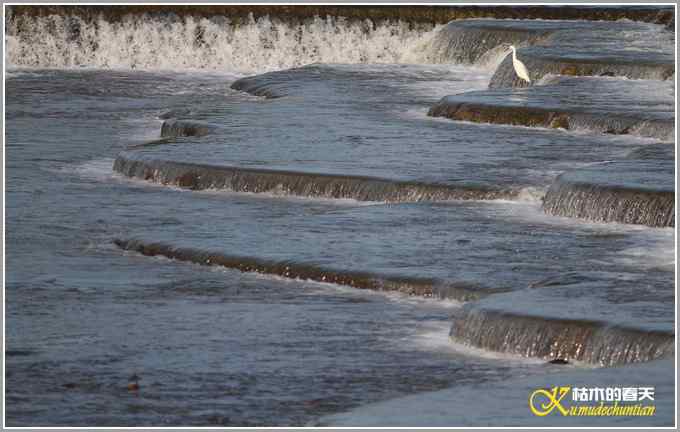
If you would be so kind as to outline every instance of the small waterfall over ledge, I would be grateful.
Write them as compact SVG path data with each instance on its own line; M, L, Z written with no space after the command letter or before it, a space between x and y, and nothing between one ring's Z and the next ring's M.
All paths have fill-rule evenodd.
M205 18L189 16L140 14L123 16L119 21L109 21L102 17L87 19L77 16L52 15L41 17L19 16L9 21L6 36L7 60L12 66L72 68L81 66L103 68L146 69L197 69L249 73L255 73L289 68L317 62L328 63L401 63L431 37L432 26L414 26L402 21L385 22L375 26L371 21L351 21L331 16L310 18L303 22L287 21L267 16L256 18L251 16L236 25L228 16L216 16Z
M674 354L674 336L671 332L641 330L608 325L594 321L558 319L517 315L494 310L478 309L471 308L466 310L454 319L450 334L452 341L475 347L503 353L549 360L557 359L572 360L604 366L611 366L648 361Z
M584 130L617 135L622 134L627 134L660 139L666 141L672 141L674 134L674 119L647 119L636 117L632 114L609 112L597 113L577 112L539 107L504 105L500 104L468 102L463 98L458 99L454 96L447 96L430 108L427 116L448 118L454 120L499 124L516 125L530 127L539 127Z
M115 161L114 170L128 177L137 178L161 184L168 184L194 190L215 189L223 189L237 192L270 193L308 197L343 199L354 199L360 201L393 202L409 202L477 199L509 199L517 196L521 190L507 189L496 189L480 186L451 185L392 180L372 177L340 175L209 165L171 161L149 160L136 156L131 152L122 152Z
M546 213L553 215L574 217L601 222L615 222L646 225L654 227L674 227L675 217L675 209L674 172L673 161L663 160L627 160L598 165L568 172L559 176L551 186L544 197L543 208Z

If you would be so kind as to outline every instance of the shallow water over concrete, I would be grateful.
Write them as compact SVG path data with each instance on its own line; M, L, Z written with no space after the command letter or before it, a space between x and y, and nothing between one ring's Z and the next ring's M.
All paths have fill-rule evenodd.
M517 34L522 54L544 56L563 46L567 62L598 49L626 62L627 50L646 49L645 62L667 63L668 32L657 26L627 22L606 23L475 22L447 27L461 44L439 33L440 61L453 58L474 65L405 64L437 51L422 49L437 33L426 27L382 23L371 28L334 19L314 19L300 34L302 44L287 32L300 24L252 20L240 27L263 45L292 48L268 58L266 48L240 58L237 66L264 71L319 61L347 61L360 64L315 64L248 77L226 73L11 69L7 86L7 224L8 422L17 425L305 425L327 415L419 392L443 389L495 388L519 381L521 390L505 397L526 409L526 386L567 367L578 375L582 367L624 365L671 356L674 326L674 242L672 196L672 145L630 135L601 134L599 123L584 121L594 111L607 112L603 127L654 131L640 135L661 138L659 122L672 120L667 83L631 82L616 78L544 78L536 87L486 91L503 53L493 44ZM220 23L179 19L190 32L179 38L169 64L143 50L128 58L111 51L93 63L70 38L61 46L74 57L43 57L63 65L120 63L151 69L164 65L218 70L235 58L204 56L213 47L234 47ZM503 106L550 110L566 107L582 116L569 130L481 124L426 117L429 108L444 96L465 94L466 103L500 102ZM648 368L629 367L617 375L601 369L597 379L615 376L621 386L650 381L661 397L654 424L671 424L673 385L650 362ZM579 181L600 192L589 211L552 212L549 208L580 209L589 197L568 201L557 189L572 190ZM652 206L619 203L620 189L632 186L637 195L655 195ZM193 45L193 32L226 43ZM618 127L627 111L643 123ZM165 29L153 20L140 23L147 33ZM134 27L128 22L107 34L119 36ZM505 417L497 412L488 424L500 424ZM659 368L670 376L673 366L663 362ZM476 49L475 41L488 37L489 43ZM588 40L578 46L577 30ZM545 364L556 358L572 364ZM625 49L612 42L623 36ZM624 95L606 102L607 93ZM127 387L137 375L139 388Z
M659 26L631 22L597 23L582 21L519 21L510 20L493 22L502 30L517 27L535 30L553 31L548 39L518 50L517 56L526 66L533 81L539 80L548 74L627 77L633 79L645 79L666 80L672 78L675 74L673 51L675 36L673 32L664 30ZM490 88L522 87L528 85L514 74L511 56L507 56L497 68L489 84Z
M624 80L606 77L573 77L549 76L534 86L526 88L496 89L471 92L444 97L430 109L429 115L439 117L477 122L539 127L548 127L614 134L629 134L673 142L675 129L674 106L675 90L673 82L648 80Z

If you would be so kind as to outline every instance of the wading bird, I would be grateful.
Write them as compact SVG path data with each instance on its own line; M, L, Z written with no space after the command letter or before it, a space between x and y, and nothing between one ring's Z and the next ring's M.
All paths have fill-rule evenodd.
M528 71L525 65L521 61L517 59L516 54L516 50L513 44L509 46L512 51L513 59L513 63L514 69L518 77L527 82L531 84L531 79L530 79Z

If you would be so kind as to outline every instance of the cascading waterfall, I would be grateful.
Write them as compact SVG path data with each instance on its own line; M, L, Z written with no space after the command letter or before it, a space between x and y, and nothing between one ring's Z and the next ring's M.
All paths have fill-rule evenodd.
M490 84L491 88L522 85L515 77L506 48L509 43L521 46L548 43L571 37L565 33L571 30L563 23L552 27L540 25L524 28L486 20L454 21L444 26L433 24L438 20L431 19L416 23L400 19L400 14L391 20L350 19L339 16L283 17L265 15L254 17L251 13L246 19L224 15L201 16L151 13L120 14L109 20L105 15L54 14L34 15L9 12L6 22L5 43L7 64L18 67L42 67L69 68L84 67L151 70L182 69L258 73L295 67L313 63L454 63L477 64L493 69L501 62ZM535 79L550 73L577 75L613 74L632 78L668 79L674 75L673 62L639 61L631 62L570 60L522 53ZM644 34L645 48L654 38L654 32L647 29ZM590 25L586 30L591 31L598 27Z
M93 21L77 16L50 15L41 17L19 16L9 19L6 34L6 59L8 64L19 67L49 67L66 68L85 67L139 69L195 69L250 73L289 68L312 63L398 63L417 58L433 34L432 26L412 26L403 21L384 22L376 25L369 20L359 21L333 17L314 17L301 22L289 22L266 16L255 19L252 15L244 23L234 23L224 15L207 18L187 16L142 14L125 16L119 21L109 22L101 16Z

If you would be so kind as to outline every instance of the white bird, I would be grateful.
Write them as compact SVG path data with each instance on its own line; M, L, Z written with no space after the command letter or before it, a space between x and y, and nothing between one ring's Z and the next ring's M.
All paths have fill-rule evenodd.
M514 69L518 77L527 82L531 84L531 79L530 79L528 71L525 65L521 61L517 59L516 54L516 50L513 44L509 46L512 51L513 59L513 63Z

